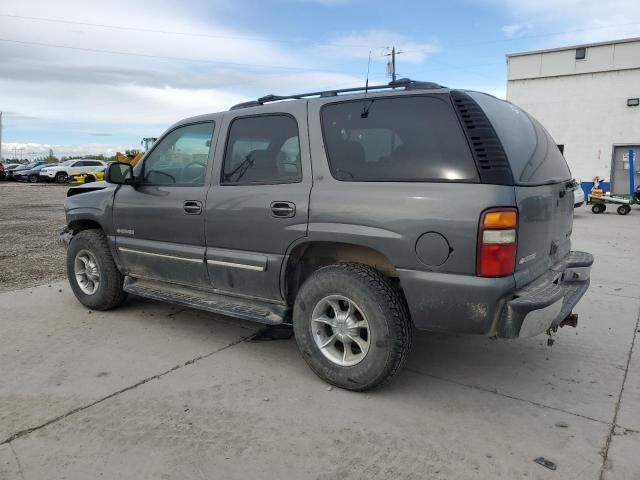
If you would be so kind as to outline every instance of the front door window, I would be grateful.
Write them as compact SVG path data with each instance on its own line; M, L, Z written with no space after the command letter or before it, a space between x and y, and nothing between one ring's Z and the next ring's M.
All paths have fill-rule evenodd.
M169 133L153 150L144 162L143 171L143 180L145 184L162 185L177 185L202 186L205 182L214 126L213 123L202 123L181 127Z

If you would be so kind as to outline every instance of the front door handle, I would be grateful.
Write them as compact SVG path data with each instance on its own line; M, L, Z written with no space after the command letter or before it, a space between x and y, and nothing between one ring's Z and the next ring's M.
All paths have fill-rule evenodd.
M192 215L198 215L202 213L202 203L199 201L185 201L183 205L184 212L187 214Z
M282 218L290 218L295 216L296 209L295 204L291 202L281 201L276 201L271 204L271 213L273 217Z

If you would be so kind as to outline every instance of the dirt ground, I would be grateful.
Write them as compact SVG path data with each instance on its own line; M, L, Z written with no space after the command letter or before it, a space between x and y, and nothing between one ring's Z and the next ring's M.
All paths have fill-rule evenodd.
M63 205L68 187L54 184L26 184L10 182L0 182L0 292L35 286L61 279L66 277L64 249L58 242L58 235L65 222Z

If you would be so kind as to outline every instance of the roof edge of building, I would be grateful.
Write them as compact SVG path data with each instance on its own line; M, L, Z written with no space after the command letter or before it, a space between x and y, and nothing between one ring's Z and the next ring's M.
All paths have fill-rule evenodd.
M578 48L585 48L619 44L640 42L640 37L631 37L629 38L613 40L581 44L561 47L557 47L545 49L534 50L521 52L509 53L505 55L507 58L531 55L553 52L572 50Z

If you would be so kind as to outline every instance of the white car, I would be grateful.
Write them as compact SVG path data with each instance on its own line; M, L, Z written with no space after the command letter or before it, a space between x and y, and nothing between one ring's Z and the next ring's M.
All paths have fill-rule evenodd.
M577 181L578 185L576 189L574 191L574 208L577 208L583 205L585 201L585 195L583 190L581 186L581 182Z
M55 181L58 183L65 183L70 175L81 173L91 172L103 170L107 165L104 161L96 160L75 159L66 161L58 165L44 168L40 171L39 175L41 180L50 181Z

